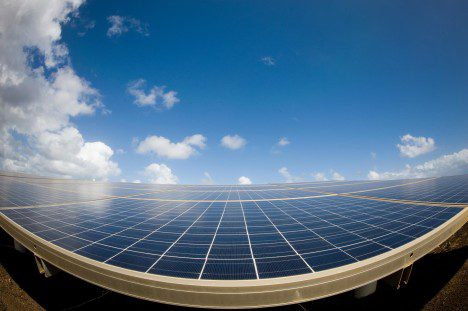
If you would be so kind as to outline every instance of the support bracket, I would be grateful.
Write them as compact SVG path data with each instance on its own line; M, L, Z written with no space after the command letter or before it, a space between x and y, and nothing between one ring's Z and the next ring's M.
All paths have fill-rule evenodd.
M413 264L410 265L388 276L383 279L385 283L386 283L398 290L399 289L403 286L407 285L409 282L413 266Z
M26 253L27 249L19 242L15 239L14 240L14 249L19 252L22 253Z
M60 269L51 264L39 257L35 255L34 254L35 261L38 268L40 274L42 274L47 278L52 276L60 271Z

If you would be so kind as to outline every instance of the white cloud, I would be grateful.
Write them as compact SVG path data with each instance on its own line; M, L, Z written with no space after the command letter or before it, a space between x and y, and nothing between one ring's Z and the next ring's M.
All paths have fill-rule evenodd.
M298 176L294 176L290 173L286 167L281 167L278 171L283 177L284 178L286 183L299 182L303 180L304 179Z
M191 136L186 137L183 141L175 143L172 142L168 139L162 136L149 136L144 140L140 142L137 147L137 152L141 154L155 153L158 156L170 159L187 159L192 156L199 154L197 148L202 149L206 146L206 138L200 134L196 134Z
M345 177L339 173L335 171L332 171L332 173L331 180L338 181L344 181L345 179Z
M71 178L90 178L104 180L111 176L116 176L120 174L120 170L117 163L110 160L113 154L113 150L108 146L101 142L84 142L83 137L77 129L72 127L67 127L61 130L52 132L46 131L33 135L28 138L29 144L35 148L24 146L10 150L7 147L5 156L2 154L2 163L3 169L17 171L36 173Z
M290 144L289 138L283 137L278 140L278 141L271 149L271 153L274 154L279 154L283 151L281 149L285 148L286 146Z
M107 17L110 26L107 31L107 37L117 37L129 31L134 31L141 34L145 36L149 35L148 29L148 25L135 18L128 17L116 15Z
M147 177L149 182L155 184L177 184L178 182L178 177L172 173L172 171L169 167L164 164L161 164L153 163L146 167L144 172Z
M119 182L125 183L128 181L124 178L123 178L119 180L121 181Z
M328 180L325 175L324 173L320 172L316 173L311 175L314 177L315 181L328 181Z
M239 177L238 181L240 185L248 185L252 184L252 180L251 182L250 178L244 176L240 176L242 177Z
M131 183L136 183L137 184L141 183L141 181L137 179L138 180L135 180Z
M228 135L224 136L221 140L221 145L227 148L232 150L236 150L242 148L246 145L247 141L243 138L240 136L236 134L237 135Z
M99 94L88 82L76 74L70 64L67 46L60 42L62 24L67 23L72 13L76 13L82 1L19 1L1 1L0 9L0 143L2 147L0 151L0 166L4 169L55 176L104 179L121 173L117 163L111 161L113 150L101 141L86 142L76 127L71 124L70 118L85 115L92 115L98 109L104 110Z
M370 155L372 160L376 160L377 158L377 154L375 152L371 152Z
M409 134L405 134L401 139L402 144L397 144L401 156L411 158L417 157L417 156L428 153L435 150L435 142L433 138L427 137L429 138L423 137L414 137Z
M315 181L326 181L330 180L337 181L342 181L346 178L339 173L333 170L330 170L331 177L330 175L327 179L327 175L322 172L316 172L318 173L311 174Z
M415 166L406 165L404 169L399 171L390 171L379 173L373 170L369 171L367 178L372 180L383 179L393 179L418 178L435 177L468 173L468 149L463 149L458 152L451 154L442 156L433 160L431 160Z
M160 87L154 86L146 93L144 89L146 82L143 78L135 81L130 82L127 87L127 91L134 97L134 103L140 107L147 106L151 106L156 108L160 108L171 109L174 105L180 101L177 97L177 92L171 90L166 92L164 86Z
M203 183L201 184L208 185L213 185L214 183L213 179L209 173L208 172L204 172L205 179L204 177L201 182Z
M207 139L203 135L199 134L196 134L185 138L183 141L183 143L201 148L201 149L205 148Z
M380 174L375 171L372 170L368 172L367 178L370 180L377 180L381 179L380 176Z
M276 60L273 57L269 56L265 56L260 59L261 62L267 66L274 66L276 64Z
M289 145L290 143L291 142L287 139L289 138L283 137L281 138L280 138L277 144L279 147L283 147Z

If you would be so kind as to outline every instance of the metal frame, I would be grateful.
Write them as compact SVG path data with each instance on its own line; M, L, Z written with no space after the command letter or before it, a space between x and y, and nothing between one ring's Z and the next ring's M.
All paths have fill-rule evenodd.
M377 256L344 266L313 273L295 276L268 279L227 281L219 280L188 279L147 274L110 265L81 256L61 248L31 233L0 213L0 226L17 241L41 259L60 269L88 282L113 291L139 298L163 303L190 307L235 309L240 308L258 308L294 304L334 295L361 287L409 266L441 244L466 223L468 219L468 209L466 208L444 224L407 244Z

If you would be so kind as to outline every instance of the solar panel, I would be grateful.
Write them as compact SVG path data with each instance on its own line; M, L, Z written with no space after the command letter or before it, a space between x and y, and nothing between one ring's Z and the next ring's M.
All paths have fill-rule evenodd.
M306 183L241 186L151 185L123 183L104 183L38 178L27 176L1 174L0 179L0 225L10 221L37 240L49 242L63 252L110 267L122 268L141 276L172 277L175 283L182 279L197 282L248 281L274 280L287 277L310 277L334 269L343 269L404 248L415 243L458 217L463 223L467 220L464 208L468 205L468 175L410 180Z

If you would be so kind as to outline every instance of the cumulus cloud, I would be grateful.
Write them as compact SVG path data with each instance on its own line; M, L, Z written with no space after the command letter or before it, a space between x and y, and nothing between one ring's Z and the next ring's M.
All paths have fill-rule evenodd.
M201 180L202 184L207 185L213 185L214 183L213 179L209 173L208 172L204 172L204 176L206 176Z
M345 177L339 173L335 171L332 171L332 173L331 180L338 181L344 181L345 179Z
M107 18L108 23L109 22L110 26L107 31L107 37L117 37L121 35L130 31L134 31L145 36L149 35L148 29L148 25L145 23L143 23L139 20L134 18L116 15L112 15Z
M113 150L108 146L100 141L94 142L84 142L83 137L77 129L72 127L67 127L57 131L45 131L28 137L29 145L34 147L23 146L16 148L10 149L11 144L6 144L7 148L1 153L3 169L17 171L66 177L107 179L110 176L115 176L121 173L117 163L110 160L113 154Z
M152 163L146 167L144 172L147 177L149 182L155 184L177 184L178 182L178 177L172 173L172 171L169 167L164 164L162 164Z
M312 175L315 181L328 181L328 180L325 175L324 173L320 172L313 174Z
M174 105L180 101L177 97L177 92L171 90L166 92L164 86L160 87L154 86L146 93L144 89L146 82L144 79L138 79L140 80L133 81L128 84L127 89L128 93L134 97L134 103L141 107L147 106L151 106L155 108L164 109L171 109Z
M372 180L385 179L423 178L443 176L460 174L464 174L468 173L468 149L463 149L458 152L451 154L442 156L433 160L431 160L415 166L406 165L404 169L397 171L390 171L379 173L374 170L369 171L367 177Z
M252 184L252 182L249 178L245 176L241 176L240 178L239 176L238 183L241 185L248 185Z
M200 134L196 134L191 136L186 137L183 141L175 143L172 142L168 139L162 136L149 136L138 144L136 151L141 154L146 154L151 153L155 154L160 157L171 159L186 159L199 153L198 150L205 148L207 138Z
M285 180L286 183L299 182L303 180L301 177L292 175L287 168L288 167L281 167L278 171L282 176Z
M281 137L277 142L271 149L271 153L274 154L279 154L281 153L283 148L284 148L291 143L290 142L288 138L284 137Z
M244 147L246 145L247 141L239 135L235 134L236 135L228 135L224 136L221 140L221 145L229 149L234 150L240 149Z
M402 144L397 144L397 148L399 149L401 156L410 158L414 158L421 155L428 153L436 149L435 142L433 138L427 137L429 138L423 137L414 137L409 134L407 134L400 138Z
M330 174L328 178L325 173L321 172L319 172L311 174L315 181L326 181L330 180L337 181L341 181L345 180L345 177L339 173L333 170L330 170Z
M283 137L281 138L280 138L277 144L279 147L283 147L289 145L290 143L291 142L287 139L289 138Z
M260 60L264 65L269 66L274 66L276 64L276 60L273 57L269 56L264 56L266 57L262 57Z
M368 172L367 178L370 180L377 180L381 179L380 174L377 172L373 170L372 170Z
M55 176L106 179L119 174L120 170L117 164L111 160L113 153L112 149L101 141L86 142L76 127L72 125L71 118L84 115L92 115L98 109L103 109L99 94L86 80L78 76L70 65L68 49L60 40L62 24L67 23L72 13L76 13L82 1L17 1L0 2L0 143L2 147L0 151L0 165L3 169Z

